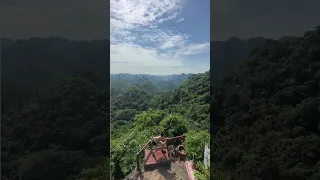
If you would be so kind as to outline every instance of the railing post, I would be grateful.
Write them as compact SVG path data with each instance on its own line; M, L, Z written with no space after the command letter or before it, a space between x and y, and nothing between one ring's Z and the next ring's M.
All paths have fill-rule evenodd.
M136 156L136 160L137 170L140 171L140 166L139 153L137 153Z
M152 140L148 141L149 148L152 149L153 147L151 141Z

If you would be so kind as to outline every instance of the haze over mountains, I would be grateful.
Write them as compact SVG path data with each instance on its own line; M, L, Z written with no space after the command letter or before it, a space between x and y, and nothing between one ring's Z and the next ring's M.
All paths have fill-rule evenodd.
M129 87L133 85L138 84L142 86L148 92L160 92L169 91L178 88L183 82L189 78L192 74L169 75L162 75L164 76L159 75L137 74L111 74L110 78L111 88L113 88L116 90L120 91Z
M236 37L232 37L225 41L212 41L210 45L211 57L210 67L211 75L211 81L215 84L219 84L223 78L225 76L231 73L245 60L249 57L250 52L257 48L261 47L267 40L266 38L262 37L250 38L246 40L240 39ZM159 76L157 75L129 74L123 73L121 74L111 74L111 82L112 86L119 86L119 83L131 85L139 82L138 79L143 77L152 81L158 81L156 83L164 83L171 87L170 90L177 87L174 85L180 86L182 81L188 78L191 74L185 74L179 75L179 74ZM294 40L299 37L283 37L278 40L281 41Z

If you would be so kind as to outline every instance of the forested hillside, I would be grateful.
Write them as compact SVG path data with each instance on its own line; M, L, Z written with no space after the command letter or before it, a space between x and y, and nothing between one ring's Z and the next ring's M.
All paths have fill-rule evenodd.
M111 99L112 110L111 143L111 166L112 178L120 179L129 174L135 167L135 155L146 142L152 137L157 135L161 132L165 132L168 137L173 137L187 133L187 140L186 142L187 150L190 154L189 159L194 155L198 159L203 159L203 152L204 144L209 142L210 135L209 130L210 126L209 122L210 116L210 71L203 74L198 74L192 75L177 89L168 92L152 93L148 92L138 84L122 91Z
M320 180L320 50L320 27L315 30L306 32L304 37L277 41L273 40L267 40L262 47L253 51L250 56L235 73L224 79L223 84L217 87L212 87L212 111L211 122L213 126L213 139L214 145L212 149L214 164L212 170L214 179L235 179L239 180L256 179Z
M1 112L1 179L8 180L22 179L31 180L93 179L98 175L104 180L109 178L109 91L108 79L105 75L109 68L109 42L105 40L98 40L77 42L59 38L29 38L31 39L12 41L8 39L2 39L1 44L2 76L1 82L2 89L1 93L2 101Z

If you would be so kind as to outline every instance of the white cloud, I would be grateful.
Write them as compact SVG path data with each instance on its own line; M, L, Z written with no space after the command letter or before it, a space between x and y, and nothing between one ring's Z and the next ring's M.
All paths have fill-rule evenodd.
M210 48L210 43L204 43L200 44L191 44L183 48L181 48L177 54L182 55L186 55L184 56L191 55L195 55L200 53L207 52Z
M177 23L180 22L184 21L184 18L181 18L176 21Z
M175 34L177 35L168 36L162 40L165 42L159 47L162 49L169 49L181 47L185 44L185 41L187 37L184 36L179 34Z
M122 0L110 0L110 11L111 23L117 30L125 28L134 28L145 27L158 24L165 21L176 18L179 12L183 8L179 4L180 0ZM120 22L122 23L112 23L116 21ZM116 31L111 33L117 33Z
M160 53L155 49L142 47L138 45L130 44L117 44L119 45L115 45L111 46L110 55L111 61L114 63L120 63L124 62L126 63L130 63L130 66L153 67L151 66L157 67L178 66L183 66L182 60L178 59L172 59L172 57L170 54Z
M157 22L160 23L173 19L175 19L178 15L180 13L176 12L174 14L169 16L166 18L161 19Z
M110 18L111 62L111 73L118 73L122 72L133 73L147 73L144 71L149 71L154 74L158 71L158 73L178 70L182 72L186 70L190 71L190 68L184 68L185 64L183 62L183 56L201 53L205 48L203 44L190 44L190 35L172 30L160 28L161 24L167 21L177 20L183 7L181 5L183 0L110 0ZM182 21L181 17L178 21Z
M179 41L184 44L185 43L189 41L190 36L186 34L181 33L171 30L170 30L151 29L149 30L144 32L140 34L138 42L151 43L156 43L158 47L160 47L167 43L174 43L171 41Z

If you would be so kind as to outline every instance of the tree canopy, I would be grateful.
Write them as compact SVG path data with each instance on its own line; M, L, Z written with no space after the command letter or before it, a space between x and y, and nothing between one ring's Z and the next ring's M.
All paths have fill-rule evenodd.
M218 179L284 179L315 180L320 178L320 75L320 32L318 28L317 30L306 32L303 37L277 40L267 40L262 47L252 51L249 57L235 72L224 79L221 86L212 87L212 115L211 120L213 140L212 148L214 163L212 167L213 178Z

